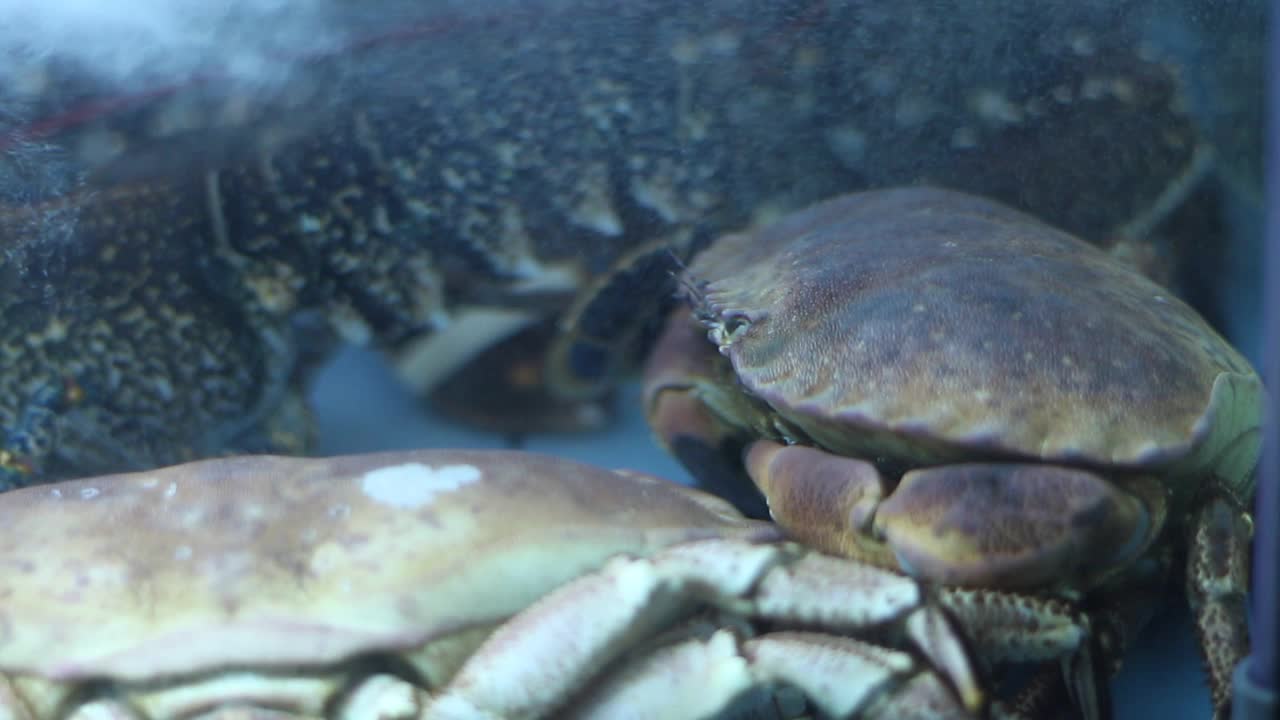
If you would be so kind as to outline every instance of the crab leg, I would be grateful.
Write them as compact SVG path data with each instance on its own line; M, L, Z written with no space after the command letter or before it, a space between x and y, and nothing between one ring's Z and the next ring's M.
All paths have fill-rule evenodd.
M732 631L721 629L708 638L695 638L661 648L626 664L590 690L567 716L576 720L627 717L670 717L674 708L691 719L721 715L727 706L739 707L735 700L747 699L754 716L763 714L781 718L805 717L804 703L789 707L775 697L770 709L768 699L746 694L753 688L779 684L802 691L825 716L883 718L969 718L969 712L961 706L950 687L935 673L918 665L909 653L883 648L849 638L798 632L778 632L742 641Z
M980 710L984 698L960 640L950 622L928 603L925 592L917 582L892 572L809 553L791 545L762 545L716 540L681 545L645 559L620 558L599 573L581 578L552 593L502 627L474 654L426 711L426 718L486 717L523 718L543 716L587 683L598 670L614 660L630 642L670 623L700 600L746 616L812 624L838 632L904 624L910 640L948 680L970 712ZM857 651L865 645L799 643L784 636L738 651L727 646L711 649L720 657L751 656L755 671L743 667L718 675L721 684L703 690L727 703L763 678L798 678L799 656L821 656L840 667L857 662L880 664L890 676L913 671L915 663L899 666L909 655L874 656ZM834 701L855 712L880 697L875 686Z
M55 709L67 699L68 690L46 680L28 677L12 677L0 672L0 720L32 720L52 716Z
M1007 700L998 700L992 703L991 716L994 720L1032 720L1047 716L1050 711L1057 708L1070 707L1073 701L1058 669L1050 664L1045 664L1015 696Z
M426 691L400 678L380 673L365 679L345 697L338 709L335 720L410 720L418 716L430 700Z
M1230 716L1231 675L1235 667L1249 652L1246 605L1251 524L1249 516L1222 496L1210 498L1197 512L1192 522L1187 574L1187 589L1201 646L1205 656L1215 717Z
M753 518L769 518L769 513L763 495L745 476L741 467L741 456L744 445L740 430L723 421L696 391L694 379L704 374L704 368L715 368L716 348L706 341L706 332L692 321L690 309L683 306L673 311L645 366L643 401L648 422L655 440L689 469L700 488L729 501L744 514ZM719 412L733 412L722 408Z
M745 460L749 474L768 498L771 516L791 536L822 550L905 571L913 576L948 585L1003 588L1091 586L1145 552L1164 524L1165 512L1161 485L1143 477L1128 478L1122 487L1088 471L1037 463L972 463L931 467L907 472L890 494L877 468L868 462L802 446L785 446L765 439L752 444ZM1094 559L1105 549L1110 560L1097 569Z

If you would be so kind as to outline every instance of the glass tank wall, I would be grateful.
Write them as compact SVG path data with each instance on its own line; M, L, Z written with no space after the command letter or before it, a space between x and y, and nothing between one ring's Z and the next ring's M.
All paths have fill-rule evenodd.
M791 416L750 427L788 443L842 445L805 424L817 409L858 418L838 431L895 485L901 472L946 461L1067 463L1123 483L1133 474L1177 475L1175 440L1141 436L1152 451L1119 459L1087 445L1104 428L1165 419L1144 397L1210 404L1208 384L1181 383L1182 341L1243 378L1248 367L1206 338L1216 331L1256 366L1260 357L1264 2L1193 0L940 0L912 3L865 0L531 0L326 2L135 0L129 3L0 3L0 202L0 489L244 453L327 455L425 447L519 447L691 482L710 462L662 449L646 420L655 396L643 388L643 363L673 309L693 301L723 352L765 319L801 338L778 358L822 357L869 327L903 328L934 290L1003 304L1005 318L1049 307L1043 326L987 325L984 357L927 330L866 351L885 390L845 366L826 368ZM910 245L892 226L877 238L885 253L867 252L855 229L814 256L850 269L840 293L864 280L890 290L829 333L814 310L717 316L695 260L725 234L754 232L817 202L851 192L934 186L985 197L1077 237L1079 256L1160 285L1088 286L1044 270L1039 228L1013 232L1008 244L980 259L999 282L985 285L925 256L893 275L883 257ZM1127 654L1114 687L1115 717L1206 718L1212 710L1178 570L1136 613L1154 616ZM815 292L785 254L769 269L731 273L721 283L774 302ZM872 410L824 407L847 380L873 404L895 392L915 405L894 421ZM1128 314L1142 292L1141 305L1187 302L1207 325ZM1038 422L1061 441L1057 456L1003 441ZM717 372L753 408L787 403L721 367ZM1194 472L1171 481L1171 524L1187 522ZM1053 368L1028 359L1008 373L983 360L1008 350L1055 357ZM944 228L985 212L946 203L929 210ZM1114 368L1102 390L1063 365ZM1039 403L1042 383L1061 382L1064 404ZM971 333L984 315L959 309L955 328ZM746 439L713 448L732 466ZM1257 411L1246 397L1219 416ZM986 410L956 415L978 393ZM26 538L28 554L59 538ZM7 667L0 610L0 675Z

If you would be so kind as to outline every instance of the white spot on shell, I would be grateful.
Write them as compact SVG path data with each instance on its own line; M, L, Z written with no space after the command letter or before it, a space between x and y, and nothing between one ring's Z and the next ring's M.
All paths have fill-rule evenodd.
M187 545L178 545L174 551L174 559L181 561L191 558L193 551L191 547Z
M87 487L80 490L80 498L88 500L98 496L101 492L98 488L92 487Z
M139 482L142 488L149 489L157 487L159 483L159 479L155 477L148 477Z
M366 473L361 479L361 488L366 495L378 502L403 508L417 508L431 503L437 495L448 493L480 479L483 473L474 465L448 465L435 468L419 463L408 463L400 465L379 468Z
M55 488L50 490L50 495L56 499L61 499L63 496L62 490Z
M177 490L177 486L175 482L170 482L164 493L165 498L171 498L176 496Z

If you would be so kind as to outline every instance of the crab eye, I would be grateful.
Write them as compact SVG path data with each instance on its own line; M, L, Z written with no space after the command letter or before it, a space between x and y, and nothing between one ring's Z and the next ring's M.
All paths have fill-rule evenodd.
M730 313L716 317L710 326L708 332L708 339L717 345L722 353L727 347L736 341L750 327L752 323L749 317L740 313Z
M739 314L727 315L721 322L722 332L726 340L731 341L735 339L749 328L751 324L750 320L747 316Z

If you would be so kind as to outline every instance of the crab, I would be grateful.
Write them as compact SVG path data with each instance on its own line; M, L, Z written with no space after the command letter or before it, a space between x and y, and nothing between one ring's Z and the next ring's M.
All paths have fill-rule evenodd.
M1030 625L1015 594L948 590L782 539L774 524L745 518L720 498L641 473L605 470L559 458L515 451L424 450L326 458L242 456L20 489L0 496L0 712L6 720L225 717L233 716L375 718L698 717L752 709L785 717L814 708L825 717L962 718L981 711L987 695L967 649L968 624L1008 638L1007 649L1032 653L1078 640L1073 615L1064 607L1056 621Z
M993 1L959 14L904 4L732 0L626 3L566 0L471 11L431 2L389 15L378 3L353 4L319 53L272 52L272 75L288 82L244 83L225 77L151 76L158 87L113 81L109 62L78 63L54 49L10 58L0 85L0 396L0 488L159 466L224 454L309 452L314 444L306 399L314 369L342 342L384 352L408 387L468 422L513 434L539 428L594 429L610 417L609 392L632 365L672 291L665 262L732 228L839 193L926 177L976 188L1091 236L1108 239L1152 224L1129 221L1144 208L1188 207L1175 228L1194 237L1197 204L1183 202L1207 171L1178 63L1149 41L1144 17L1169 15L1157 0L1132 0L1121 14L1129 21L1103 23L1089 4ZM1109 171L1098 178L1094 158L1106 154Z
M646 408L657 436L701 481L749 506L760 500L734 485L745 471L762 495L769 514L793 539L946 586L999 589L1070 601L1113 623L1113 639L1094 662L1115 669L1126 638L1145 617L1152 578L1176 551L1187 551L1186 581L1218 717L1230 707L1230 673L1247 651L1245 604L1250 517L1243 509L1252 496L1264 391L1254 368L1189 307L1134 270L1083 241L993 201L949 190L915 186L841 196L792 214L765 229L724 236L687 268L683 281L692 308L676 313L654 351L646 376ZM1088 670L1075 662L1062 680L1079 689Z

